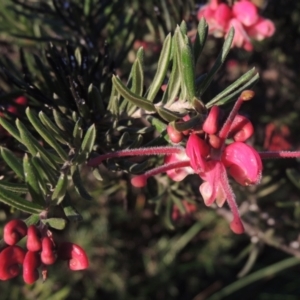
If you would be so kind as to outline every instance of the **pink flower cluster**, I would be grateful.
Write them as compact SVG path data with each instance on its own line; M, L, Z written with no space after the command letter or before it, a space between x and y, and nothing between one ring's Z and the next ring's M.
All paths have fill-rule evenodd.
M226 36L231 27L235 28L235 33L232 45L232 47L236 47L243 48L248 51L253 51L253 46L250 39L252 39L260 41L272 36L276 30L273 22L260 16L258 12L258 8L249 0L241 0L237 1L231 6L218 0L211 0L210 3L200 8L197 16L199 20L203 17L205 18L209 26L209 32L217 37L221 37Z

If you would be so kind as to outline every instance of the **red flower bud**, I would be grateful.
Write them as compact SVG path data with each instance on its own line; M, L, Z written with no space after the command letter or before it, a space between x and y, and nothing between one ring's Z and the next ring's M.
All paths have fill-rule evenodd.
M144 187L147 185L147 178L144 174L136 176L131 179L131 184L135 187L139 187L137 188Z
M206 158L208 155L210 150L208 144L202 139L198 136L194 134L191 134L187 142L186 147L186 153L187 155L190 159L190 164L194 171L197 173L203 172L205 169L206 162Z
M27 241L26 246L28 250L33 252L38 251L40 251L42 247L39 231L35 225L31 225L28 227L27 236Z
M183 133L180 132L175 129L172 125L168 125L167 128L167 132L169 137L171 141L171 142L176 143L180 143L182 141L183 137Z
M250 137L251 137L254 131L253 125L252 124L249 120L249 119L244 116L240 115L236 115L232 124L230 128L229 135L231 138L232 136L234 140L238 142L242 142L246 140Z
M39 253L37 252L28 251L25 256L23 264L23 278L25 283L30 284L34 283L39 278L39 274L37 268L40 266L41 262Z
M54 251L54 245L51 239L47 236L42 238L42 244L41 261L46 265L52 265L56 261L56 257Z
M203 131L209 134L215 134L218 130L218 123L220 114L220 110L219 106L212 106L212 107L204 123L203 124L203 128L202 126Z
M69 268L74 271L77 270L81 270L86 269L89 265L89 261L85 251L79 246L73 243L69 242L64 242L59 246L58 253L58 258L69 261Z
M222 143L220 138L216 135L212 135L214 134L208 136L208 141L210 145L211 146L215 149L219 149L221 147Z
M6 248L0 253L0 280L8 280L15 277L20 273L20 269L19 265L23 263L25 255L25 250L22 248L18 246L10 246Z
M19 97L14 100L14 104L15 103L22 106L26 106L28 102L27 98L23 96L21 96Z
M4 226L4 231L3 238L6 244L10 245L14 245L27 234L27 226L24 221L23 221L19 219L15 219L10 221Z

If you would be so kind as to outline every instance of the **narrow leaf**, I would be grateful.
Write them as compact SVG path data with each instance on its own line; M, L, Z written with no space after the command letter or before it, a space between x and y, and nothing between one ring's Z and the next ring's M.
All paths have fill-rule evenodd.
M64 150L58 143L49 133L46 129L38 119L34 111L29 108L26 109L26 114L29 120L35 129L41 136L57 153L63 160L67 160L68 158L67 154Z
M47 151L40 144L32 135L21 121L17 119L16 122L17 127L20 133L21 140L23 144L27 147L28 151L33 155L31 156L35 156L39 153L42 159L46 161L49 166L55 170L59 169L58 168L57 164L55 163L54 158L59 159L59 158L52 154L52 155Z
M148 111L150 111L154 112L155 110L154 105L149 101L145 98L137 95L133 93L124 85L120 79L114 76L113 76L112 80L115 87L120 94L127 100L131 102L137 106Z
M55 229L58 230L62 230L66 227L67 221L65 219L61 218L49 218L47 219L41 219L41 222L46 225L50 226L50 227Z
M56 201L57 204L60 204L65 196L68 184L68 175L62 172L59 177L56 185L52 194L51 199Z
M247 72L239 78L229 86L220 93L217 95L206 104L206 105L208 108L210 107L219 101L223 98L229 95L236 90L241 86L242 86L246 83L253 78L253 76L257 75L255 68L253 68Z
M214 76L220 68L225 61L226 58L228 54L233 40L234 34L234 28L232 27L229 32L227 37L226 38L221 51L217 58L215 63L205 78L205 79L199 87L198 90L198 94L201 96L205 91L210 84L213 79Z
M187 97L190 102L192 101L192 100L195 96L195 75L194 60L192 50L190 44L190 42L187 36L182 34L181 29L180 31L177 27L176 41L178 49L179 64L179 68L181 68L182 76L187 93Z
M83 153L87 155L92 151L95 141L96 135L96 128L94 124L90 126L88 130L87 130L82 143L81 146L81 153Z
M152 82L152 83L147 93L147 99L151 101L153 101L158 92L161 88L161 86L165 78L168 68L170 62L172 45L172 41L171 34L168 34L163 44L163 45L158 63L157 70Z
M159 115L165 120L169 122L182 118L185 114L182 114L176 113L172 111L160 106L156 106L156 110Z
M91 105L97 117L98 118L104 116L105 112L105 108L102 96L101 95L99 90L92 84L90 84L90 85L88 88L88 101Z
M72 177L75 189L79 195L83 198L87 200L92 200L92 198L89 193L88 193L84 187L80 174L78 167L73 167L72 170Z
M258 73L254 76L242 86L237 89L227 96L213 102L211 101L208 103L206 105L207 108L211 107L213 105L223 105L228 102L235 99L240 95L242 91L249 89L250 89L256 84L259 79L259 75Z
M167 87L164 93L161 101L163 105L167 103L170 104L175 101L180 89L181 83L180 71L179 71L177 55L178 47L174 45L173 48L173 52L172 69L167 86ZM174 37L173 38L173 44L175 44Z
M203 18L201 18L199 23L198 25L196 37L193 49L194 50L194 54L195 64L196 65L202 51L204 47L208 34L208 25L205 19Z
M0 183L0 187L8 191L18 194L26 194L28 192L28 188L27 188L26 184L15 183L11 183L6 181L1 180Z
M41 191L39 184L39 175L36 171L30 159L27 154L25 154L23 160L23 165L25 180L26 183L29 191L31 195L33 203L37 203L43 205L44 203L44 198Z
M20 179L24 179L24 176L22 163L16 156L13 152L6 148L2 147L0 149L1 155L3 159L6 163Z
M22 141L18 131L9 121L2 117L0 117L0 125L13 137L17 140L22 143Z
M144 75L142 65L139 59L137 58L134 63L132 67L132 84L131 91L139 96L142 96L143 90L144 79Z
M67 137L65 133L58 128L49 118L44 112L40 111L39 114L40 121L41 121L46 128L55 138L57 140L61 143L67 145L69 145L69 142Z
M0 186L0 201L8 205L17 209L28 213L33 214L41 213L44 209L43 207L35 203L30 202L17 195L16 194L11 192L4 189Z

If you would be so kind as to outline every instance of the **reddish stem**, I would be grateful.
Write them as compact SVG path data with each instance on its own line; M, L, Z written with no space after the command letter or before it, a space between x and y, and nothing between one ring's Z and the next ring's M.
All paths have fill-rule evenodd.
M268 159L285 158L296 158L300 157L300 151L277 151L271 152L273 151L270 151L266 152L258 152L260 157L263 159Z
M254 95L254 92L249 90L245 90L247 91L242 92L238 99L237 100L228 117L224 124L219 133L219 137L224 140L227 138L232 124L243 102L246 101L250 100Z
M166 146L168 147L152 147L146 148L130 149L126 149L113 152L104 154L90 160L87 165L93 167L95 167L102 163L105 160L110 158L114 158L130 156L134 156L153 155L168 155L172 154L181 153L185 151L183 147Z
M168 163L150 170L141 175L136 176L132 178L131 182L133 186L138 187L144 187L146 184L147 183L147 179L158 174L166 172L173 169L178 169L191 166L190 165L190 160L183 160L183 161Z
M220 179L222 188L223 188L225 194L227 199L227 202L233 215L233 219L231 223L230 222L230 227L233 232L237 234L242 234L244 231L244 227L241 221L240 215L238 209L235 198L235 196L229 184L225 168L223 168Z

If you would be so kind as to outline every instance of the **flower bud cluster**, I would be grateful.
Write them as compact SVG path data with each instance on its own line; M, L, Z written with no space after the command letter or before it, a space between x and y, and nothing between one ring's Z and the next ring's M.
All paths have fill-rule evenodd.
M4 227L3 240L7 245L0 253L0 280L8 280L18 276L21 272L21 265L23 268L23 279L26 284L31 284L38 280L40 267L43 279L45 280L47 276L47 266L53 264L58 260L67 260L70 270L76 271L85 269L88 267L89 263L86 253L80 246L69 242L64 242L57 246L54 241L51 232L44 227L40 231L40 228L34 225L27 226L23 220L15 219L8 222ZM17 245L18 242L27 235L26 246L27 250Z

